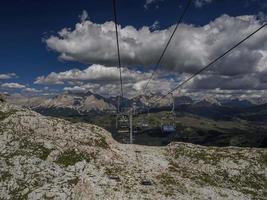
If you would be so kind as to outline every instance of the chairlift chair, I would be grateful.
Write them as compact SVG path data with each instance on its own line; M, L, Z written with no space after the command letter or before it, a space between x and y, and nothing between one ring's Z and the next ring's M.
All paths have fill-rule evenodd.
M171 92L172 102L172 107L171 111L167 113L165 117L162 119L161 120L161 130L162 134L167 135L165 134L169 134L175 132L176 132L175 118L174 105L174 98L172 93ZM166 119L167 123L165 121Z
M124 105L125 103L122 98L121 96L117 96L117 109L116 124L116 128L119 134L120 133L129 133L130 129L130 124L129 115L127 113L127 106Z
M162 120L161 125L161 132L164 134L169 134L175 132L176 132L175 117L173 113L169 113L168 112L167 117L163 118L164 119L169 122L167 122L167 123Z
M143 109L145 112L143 112L143 116L142 119L143 117L141 124L140 122L140 127L144 130L150 129L149 128L149 121L148 123L149 119L149 107L147 102L145 102L145 107L144 105ZM146 114L144 113L146 112Z
M129 116L126 114L121 114L123 113L117 115L117 129L119 133L129 133L130 129L130 123Z

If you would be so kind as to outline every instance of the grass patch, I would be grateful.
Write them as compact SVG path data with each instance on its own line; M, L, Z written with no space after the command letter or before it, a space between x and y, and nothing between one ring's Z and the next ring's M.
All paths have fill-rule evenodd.
M200 174L202 175L196 177L196 183L197 181L200 185L201 184L213 186L218 186L218 180L213 175L205 173Z
M179 146L176 150L175 153L175 157L176 159L180 157L180 156L184 156L188 157L193 161L191 162L197 163L200 161L198 160L202 160L206 163L213 164L215 164L220 161L220 157L216 157L218 156L208 154L207 151L199 149L198 150L190 149L187 148L183 146Z
M11 115L16 113L17 111L18 110L13 110L15 109L11 110L8 112L4 112L0 111L0 121L1 121L7 118Z
M25 193L27 194L22 194L22 191L26 188L24 187L19 187L17 188L16 188L12 190L11 190L9 194L10 194L12 200L27 200L28 198L28 196L29 192Z
M109 176L116 176L122 172L123 170L123 168L119 166L113 166L105 168L105 174Z
M104 149L108 149L109 147L109 146L106 141L106 140L103 136L99 137L101 138L95 139L95 145Z
M19 149L18 149L8 157L21 156L36 156L41 159L44 160L47 158L51 151L51 150L44 147L43 145L36 143L31 142L24 139L22 139L21 141L20 139L20 144Z
M186 187L178 181L175 180L172 176L167 173L163 173L159 175L158 174L157 178L160 182L166 189L163 193L166 197L173 196L174 194L174 192L175 190L181 193L184 194L187 192L188 192ZM174 190L173 187L177 188Z
M4 171L0 173L0 182L3 182L10 179L12 175L7 171Z
M192 148L181 145L180 144L175 151L175 159L179 158L180 156L184 156L190 158L193 163L197 164L200 160L204 161L205 164L217 165L221 160L228 159L232 160L234 163L239 164L240 159L241 160L245 160L250 159L251 163L255 161L255 159L246 157L243 153L237 150L229 149L217 148L216 146L215 148L209 147L209 149L205 148Z
M263 170L266 165L266 155L265 151L259 150L254 154L245 150L232 148L200 148L191 148L180 144L174 152L174 158L171 159L169 168L170 172L179 174L181 177L189 179L195 181L199 185L204 185L208 186L217 187L227 188L233 190L239 191L250 196L255 199L259 199L259 197L266 196L267 186L267 180L264 174L260 174L258 170L258 166L261 166ZM217 169L213 172L207 171L204 169L196 169L192 171L175 160L180 158L178 157L187 157L190 163L195 164L200 164L199 161L202 161L204 165L210 165L210 167ZM245 168L240 167L237 174L232 174L230 169L225 169L221 167L221 163L226 163L231 162L236 163L236 166L242 166L243 163L248 163L248 166Z
M261 165L265 165L266 167L267 163L267 153L266 152L262 152L258 160Z
M72 150L68 150L62 153L56 161L56 163L62 165L66 167L71 165L75 165L78 162L85 160L88 162L90 161L89 157L86 155L82 153L77 153L73 148Z
M171 176L166 173L163 173L158 176L156 177L161 181L159 182L165 186L170 185L175 185L176 183L175 179Z
M33 153L39 158L43 160L46 160L51 151L51 150L44 147L43 145L31 143L27 143L26 146L27 147L32 150Z
M77 184L79 180L79 178L77 177L73 179L71 179L67 181L69 185L77 185Z

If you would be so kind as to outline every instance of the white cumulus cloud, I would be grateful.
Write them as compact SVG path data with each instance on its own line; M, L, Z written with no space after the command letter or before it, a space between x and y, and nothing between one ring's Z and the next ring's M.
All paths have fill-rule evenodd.
M165 0L145 0L145 3L144 8L147 9L148 9L150 5L158 2L162 2Z
M0 74L0 80L2 80L15 78L18 76L14 73L8 73L6 74Z
M81 15L79 16L82 22L84 22L87 18L88 20L88 14L86 10L83 10Z
M26 86L22 84L16 83L10 82L12 83L5 83L1 84L2 89L3 88L10 89L21 89L26 88Z
M119 80L119 69L116 67L107 67L102 65L94 64L83 70L75 69L57 73L53 72L46 76L41 76L36 78L35 84L63 84L67 82L72 84L72 82L76 83L79 82L83 82L100 83L104 84L109 83L117 83ZM146 73L136 70L130 70L126 68L122 69L123 78L124 82L133 82L147 78L150 74L151 73Z
M167 51L162 64L162 69L191 73L199 69L210 62L214 58L222 53L261 25L256 16L246 16L232 17L224 15L204 26L198 26L182 24ZM78 61L84 63L94 63L103 64L107 66L116 66L117 62L117 54L115 50L116 45L114 27L113 22L107 22L103 24L96 24L90 21L86 21L82 23L77 23L74 30L71 30L66 28L60 31L58 35L49 37L46 41L47 46L51 49L59 53L61 59L69 61ZM149 27L144 26L138 30L131 26L119 27L119 32L122 62L126 66L150 66L155 64L174 27L172 26L164 30L150 31ZM249 41L242 45L242 48L237 49L234 54L225 59L219 66L221 73L226 73L234 67L236 72L248 73L252 70L256 71L260 68L266 68L266 66L259 66L261 59L265 58L267 53L267 30L264 29ZM242 70L239 69L242 65Z
M207 4L211 3L213 0L195 0L194 3L195 7L200 8Z
M28 87L22 90L25 92L32 93L39 93L43 91L33 88Z
M36 79L35 83L40 84L71 84L65 89L81 89L77 87L87 88L93 85L100 90L110 90L114 87L119 88L117 84L118 76L117 61L116 42L113 22L107 22L99 24L86 20L77 24L73 29L65 28L59 31L57 35L53 35L46 39L46 43L49 49L59 53L60 59L68 61L76 61L88 64L96 63L84 70L75 69L58 73L51 72L48 76L41 76ZM227 15L223 15L203 26L197 26L190 24L181 24L178 31L174 37L163 59L160 69L176 76L176 80L171 83L166 83L171 79L156 77L150 89L158 91L159 87L163 91L173 86L175 82L185 75L191 74L202 68L235 44L262 25L262 21L256 16L248 15L233 17ZM211 69L188 84L188 88L201 89L211 89L220 88L224 90L237 90L241 89L262 90L267 89L267 29L265 28L217 63ZM130 70L131 67L140 66L145 68L153 66L160 55L164 46L172 33L174 26L161 30L152 30L146 26L137 29L131 25L123 27L119 26L119 35L124 78L126 84L128 84L129 89L140 90L148 79L150 73L140 71ZM198 1L204 3L209 3L209 0ZM165 84L159 84L160 81Z
M90 90L96 93L104 95L116 95L120 93L119 71L117 67L108 67L101 65L94 64L83 70L75 69L57 73L53 72L46 76L41 76L36 78L35 84L56 85L59 83L63 84L64 86L63 90L68 91L72 91L79 92ZM123 68L122 71L123 87L124 91L127 96L131 96L135 95L143 90L148 80L151 75L151 72L143 72L133 69ZM157 93L168 90L175 86L175 83L177 83L178 79L171 79L167 77L171 74L159 72L160 76L155 76L155 79L151 81L150 85L148 87L149 92ZM180 75L177 77L181 78Z

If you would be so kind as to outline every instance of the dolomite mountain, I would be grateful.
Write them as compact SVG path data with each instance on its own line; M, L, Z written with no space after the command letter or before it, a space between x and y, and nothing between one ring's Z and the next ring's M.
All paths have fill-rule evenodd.
M14 105L18 105L23 107L30 108L44 114L53 115L53 113L56 113L64 115L74 115L85 114L91 112L116 111L115 105L114 105L105 98L100 95L94 94L90 92L82 93L75 93L67 92L62 94L51 97L41 96L31 97L20 95L11 95L6 98L9 103Z
M206 147L183 143L173 143L164 147L154 147L120 144L113 140L110 133L103 129L94 125L82 123L73 123L60 119L43 116L33 111L5 103L0 101L0 199L4 200L11 199L82 199L86 200L121 199L170 199L180 199L184 200L197 199L264 199L267 195L267 149L226 147L228 148Z

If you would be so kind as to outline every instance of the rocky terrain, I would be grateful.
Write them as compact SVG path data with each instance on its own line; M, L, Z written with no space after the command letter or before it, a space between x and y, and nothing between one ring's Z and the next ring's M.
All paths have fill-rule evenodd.
M30 108L44 114L50 115L54 115L56 113L63 115L75 115L93 112L113 111L117 108L105 98L99 95L90 92L82 93L75 93L67 92L65 93L50 97L44 96L24 96L19 94L17 95L11 95L6 98L10 104L18 105L23 107Z
M223 148L213 147L206 147L183 143L172 143L164 147L152 147L137 145L120 144L113 140L109 132L94 125L82 123L74 123L51 117L45 117L35 112L5 103L0 101L0 199L83 199L87 200L102 199L191 199L265 199L267 195L267 150L259 148L247 148L227 147Z

